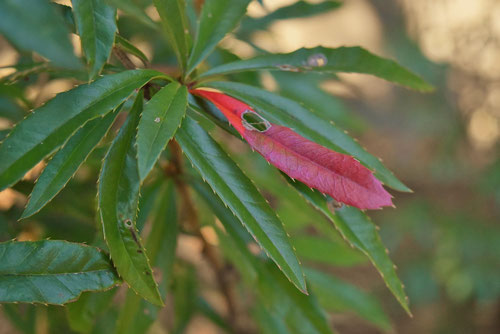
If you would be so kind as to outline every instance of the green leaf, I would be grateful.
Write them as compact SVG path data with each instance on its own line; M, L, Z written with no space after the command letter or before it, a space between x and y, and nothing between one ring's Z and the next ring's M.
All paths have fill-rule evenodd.
M96 318L108 308L113 298L116 293L116 289L112 289L104 292L95 293L87 292L83 293L77 301L66 306L66 315L71 329L80 333L90 333L92 330L96 322Z
M422 79L405 68L393 61L379 57L360 47L347 47L333 48L316 47L311 49L303 48L287 54L268 54L245 60L237 61L219 66L211 69L199 76L199 78L207 78L211 76L245 71L268 70L275 70L299 72L315 71L316 72L342 72L370 74L391 82L397 83L407 87L422 91L430 91L434 88Z
M316 303L314 298L300 293L291 283L287 281L274 265L267 265L262 258L250 253L248 245L253 239L226 205L221 201L217 195L213 195L208 186L200 181L194 179L191 183L193 187L208 205L224 226L224 232L216 227L221 249L226 257L231 261L240 272L244 282L253 289L256 289L261 300L257 307L264 306L268 314L275 320L291 319L296 318L296 320L289 320L299 329L293 333L331 333L323 313Z
M200 174L249 231L261 247L280 268L290 281L305 293L306 290L304 278L298 261L281 222L272 209L253 184L216 142L191 118L187 117L178 131L176 137L184 152Z
M142 61L143 65L147 67L149 63L149 61L147 57L141 50L136 47L129 41L123 37L117 34L115 36L115 43L117 47L128 53L133 55L138 58Z
M73 52L73 48L69 38L69 32L62 17L57 12L55 8L48 1L32 0L2 0L0 3L0 33L19 48L28 51L34 51L52 61L54 66L72 69L79 69L82 67L80 62Z
M387 331L391 331L391 325L389 320L377 299L352 285L339 279L312 269L305 269L308 281L311 285L311 289L316 293L321 304L330 311L336 312L349 311L355 312L356 314L372 323L382 330Z
M345 206L332 212L329 208L325 197L320 193L297 181L293 181L285 175L284 176L294 188L302 194L305 199L328 218L346 241L363 252L370 260L375 267L379 272L389 289L408 314L412 314L409 309L407 297L402 284L396 273L394 264L389 257L386 249L381 240L376 227L365 213L353 207Z
M137 164L135 145L135 131L138 124L143 102L142 92L137 98L126 122L113 142L104 160L99 180L98 193L98 209L102 224L105 239L109 249L111 257L118 272L134 291L147 300L157 305L163 305L156 283L153 278L150 264L141 242L140 237L135 225L139 195L140 181Z
M160 282L160 291L164 299L166 295L166 288L171 278L173 265L175 258L175 254L177 235L178 231L175 196L173 182L164 184L157 198L155 209L153 216L152 228L148 236L146 244L147 254L154 266L159 268L162 272L162 282ZM153 322L155 321L160 308L149 303L141 299L140 296L129 290L118 318L115 333L122 334L146 333Z
M288 6L282 7L274 11L269 14L259 18L247 17L243 20L241 26L238 31L238 36L245 40L248 39L249 34L257 30L264 30L268 28L268 26L277 20L300 18L308 17L320 14L323 14L331 10L339 8L342 4L340 1L330 1L330 0L317 3L311 3L307 1L300 0Z
M186 14L186 5L184 0L153 0L154 4L160 16L162 25L169 42L173 49L177 57L182 72L186 67L186 63L191 43L189 31L189 23Z
M212 52L215 47L224 36L233 29L244 15L250 0L206 0L204 4L193 48L189 57L186 75L189 75L196 67L203 60Z
M306 138L332 150L354 156L356 158L367 167L375 171L375 176L388 186L396 190L403 191L412 191L400 181L382 164L380 160L364 150L361 145L327 119L315 113L311 112L299 103L283 97L249 85L231 82L210 82L203 85L204 86L218 89L248 104L254 108L272 123L276 123L290 128Z
M169 80L167 76L159 72L151 70L133 70L105 76L89 84L82 85L70 91L59 94L40 108L32 112L12 130L8 136L0 145L0 190L4 189L17 181L42 159L63 144L71 135L88 121L99 116L103 116L115 108L132 94L135 90L154 78L163 78Z
M0 130L0 141L2 140L8 135L9 131L8 129L4 130Z
M160 90L153 97L146 105L143 112L139 123L137 135L137 148L140 179L144 180L151 170L162 152L179 127L186 113L187 99L187 88L174 81Z
M71 137L61 150L57 152L49 162L44 170L38 179L32 192L28 203L20 219L26 218L41 210L58 192L62 190L91 152L104 136L115 119L117 112L107 114L104 118L99 117L88 122Z
M34 242L20 242L12 241L0 243L0 302L20 302L54 304L61 305L76 299L84 291L94 291L107 289L118 283L119 279L106 255L101 253L99 249L90 246L62 241L43 240Z
M81 40L82 48L90 68L89 76L92 81L100 72L107 61L110 55L113 46L115 33L117 29L115 18L116 16L116 10L106 4L104 0L72 0L73 10L77 28Z

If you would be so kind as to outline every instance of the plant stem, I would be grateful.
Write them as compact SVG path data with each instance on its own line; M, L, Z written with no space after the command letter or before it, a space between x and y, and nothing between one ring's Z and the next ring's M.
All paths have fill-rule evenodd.
M132 61L130 59L126 53L122 50L116 47L113 47L113 53L115 56L125 68L130 69L136 69L136 67Z

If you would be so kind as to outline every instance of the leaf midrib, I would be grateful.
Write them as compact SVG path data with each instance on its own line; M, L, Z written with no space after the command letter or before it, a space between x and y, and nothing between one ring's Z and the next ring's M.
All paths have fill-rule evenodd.
M371 192L371 190L363 185L355 181L354 181L347 177L322 165L306 156L300 154L292 148L286 146L279 141L274 138L266 136L265 133L260 134L263 135L269 138L270 138L281 147L285 149L286 150L284 151L289 150L296 154L296 155L301 157L307 160L319 168L326 171L334 174L341 178L341 183L345 194L348 194L345 190L345 185L344 183L345 181L353 183L366 190L370 192ZM336 153L343 154L339 152L338 152L334 152Z
M43 141L53 134L59 131L63 127L70 122L79 116L86 112L97 104L101 102L109 97L113 94L123 90L128 87L121 87L121 88L107 92L100 99L92 101L73 116L55 128L38 143L30 149L21 155L21 157L14 161L5 168L2 172L3 173L8 170L18 161L22 158L30 154L31 152L39 147ZM109 110L101 114L95 116L88 119L71 133L73 134L83 126L89 121L98 117L103 116L110 112L115 107L111 107ZM116 104L118 105L124 100L128 99L133 93L133 91L126 97ZM10 137L10 133L2 142L0 147L4 145L6 140ZM130 82L125 85L130 85ZM150 80L152 80L156 77L154 77ZM13 131L16 129L15 127Z
M131 267L139 278L149 289L151 288L149 284L144 278L140 270L137 270L137 266L131 255L128 250L122 237L120 229L118 225L119 221L118 216L116 210L111 210L112 218L116 222L116 226L118 234L118 238L121 246L125 251L125 253L129 260L129 263L133 265ZM118 188L123 176L124 168L120 168L117 177L117 181L114 186L112 199L114 203L113 207L116 209L118 201ZM128 136L126 144L124 147L126 147L126 151L124 155L122 155L120 166L122 166L126 163L127 152L131 145L132 136ZM102 208L100 208L101 214L101 220L102 218ZM156 284L156 280L152 279L155 284ZM133 226L135 229L135 221ZM134 290L136 288L131 286ZM142 243L141 246L143 248ZM149 261L148 264L150 266Z
M73 151L62 165L61 165L56 174L45 188L48 189L52 187L60 177L63 170L65 170L67 166L72 164L71 159L76 155L78 155L78 149L83 146L85 146L84 143L91 135L96 135L91 131L74 147ZM85 157L80 163L79 166L81 166L87 159L90 155L94 149L91 149ZM42 196L39 196L36 202L35 201L36 206L40 206L40 203L43 203L44 201ZM57 195L63 188L63 186L48 199L49 201ZM36 211L32 213L34 214L40 211L43 208L41 207ZM93 130L100 125L97 124L92 130ZM81 127L74 132L76 132L84 126ZM72 178L70 177L66 183ZM73 175L77 172L75 171ZM42 195L46 192L45 191Z

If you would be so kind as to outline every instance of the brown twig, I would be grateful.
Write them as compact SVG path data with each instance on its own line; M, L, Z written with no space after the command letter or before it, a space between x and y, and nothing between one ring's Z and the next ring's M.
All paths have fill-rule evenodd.
M113 47L113 53L115 56L125 68L130 69L136 69L136 67L135 65L128 56L125 52L117 47Z
M238 310L237 297L233 288L233 283L230 275L227 275L227 267L223 262L217 253L216 249L208 242L201 232L199 224L197 211L191 197L187 186L182 178L183 170L183 163L182 152L178 144L175 140L171 140L169 146L172 156L170 165L164 168L165 173L174 180L177 189L181 197L184 208L189 216L187 217L186 221L188 225L187 229L198 237L202 241L203 247L203 254L210 265L214 270L219 288L223 294L226 301L228 313L228 322L235 332L241 332L236 330Z
M195 6L194 5L197 14L201 14L200 13L205 1L203 0L195 0L194 4Z

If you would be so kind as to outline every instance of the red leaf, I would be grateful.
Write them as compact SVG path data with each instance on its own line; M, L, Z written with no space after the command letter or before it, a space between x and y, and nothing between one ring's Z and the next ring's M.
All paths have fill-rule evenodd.
M290 129L279 125L270 123L259 115L249 105L219 92L197 89L190 92L212 102L226 117L247 142L269 162L292 178L299 180L309 186L329 195L339 202L363 209L374 209L392 205L391 195L384 189L380 181L376 179L371 171L351 156L332 151L301 136Z

